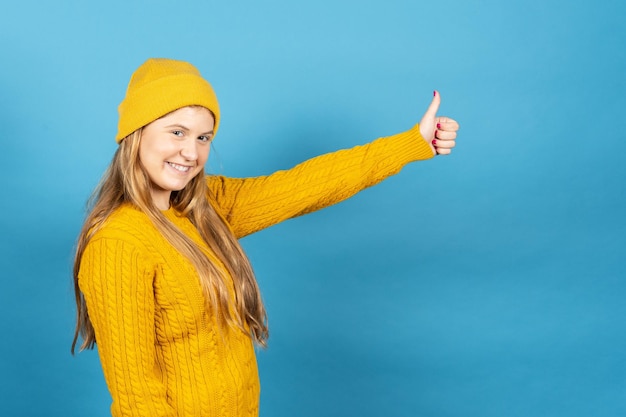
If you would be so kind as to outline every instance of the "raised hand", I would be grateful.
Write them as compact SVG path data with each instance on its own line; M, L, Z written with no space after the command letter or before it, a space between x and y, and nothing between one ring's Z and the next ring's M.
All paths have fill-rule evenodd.
M439 108L441 100L439 92L435 91L432 101L419 124L420 133L423 137L431 146L436 154L446 155L450 154L455 145L455 141L459 125L455 120L448 117L438 117L437 112Z

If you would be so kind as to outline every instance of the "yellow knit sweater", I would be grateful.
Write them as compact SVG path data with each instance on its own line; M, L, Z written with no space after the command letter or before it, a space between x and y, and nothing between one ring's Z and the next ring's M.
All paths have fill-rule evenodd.
M81 260L79 282L96 335L98 350L105 376L113 401L111 408L113 416L180 417L257 416L260 390L254 349L250 336L234 329L220 334L216 328L216 319L204 309L203 293L195 271L189 261L178 253L157 231L145 215L128 204L115 211L90 241ZM417 126L407 132L375 141L370 144L317 157L288 170L261 177L240 179L217 176L207 176L208 186L215 197L216 208L229 223L238 238L285 220L339 202L399 171L407 163L432 157L432 150L422 138ZM200 245L207 247L190 221L170 209L164 213L178 227Z

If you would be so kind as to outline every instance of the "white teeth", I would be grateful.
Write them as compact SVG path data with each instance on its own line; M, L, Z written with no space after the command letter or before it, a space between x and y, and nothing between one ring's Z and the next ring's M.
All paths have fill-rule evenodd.
M188 172L191 168L192 167L180 165L174 163L168 162L169 165L175 169L181 172Z

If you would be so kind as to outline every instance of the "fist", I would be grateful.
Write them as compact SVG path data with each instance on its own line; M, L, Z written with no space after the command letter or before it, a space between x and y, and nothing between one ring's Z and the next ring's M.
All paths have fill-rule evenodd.
M431 146L435 154L446 155L450 154L455 145L459 124L453 119L448 117L436 116L441 102L440 94L435 90L434 96L430 105L419 123L419 129L422 136Z

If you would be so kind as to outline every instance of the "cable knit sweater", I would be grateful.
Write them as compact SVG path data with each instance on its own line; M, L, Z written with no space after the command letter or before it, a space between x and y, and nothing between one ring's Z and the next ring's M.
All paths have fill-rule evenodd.
M189 261L181 255L162 237L143 213L127 204L114 212L89 242L81 260L79 282L96 335L98 350L107 384L113 399L111 410L114 417L200 417L257 416L260 390L254 349L250 336L234 328L221 333L216 328L216 318L205 310L202 290L196 273ZM240 179L209 175L206 182L216 200L212 202L229 223L237 237L242 237L285 220L341 201L399 171L408 162L433 157L432 150L422 138L417 126L407 132L377 140L369 144L313 158L289 170L277 172L269 176ZM164 215L202 247L207 247L190 221L171 209Z

